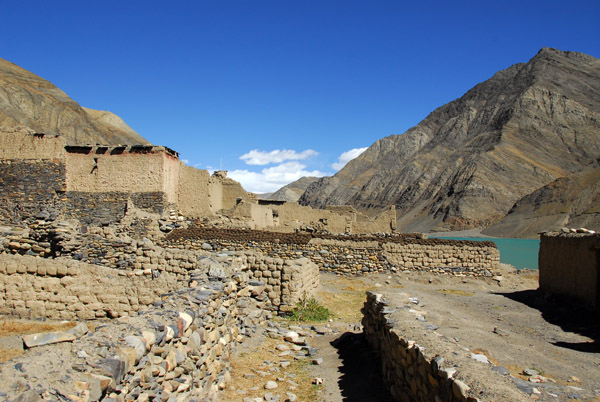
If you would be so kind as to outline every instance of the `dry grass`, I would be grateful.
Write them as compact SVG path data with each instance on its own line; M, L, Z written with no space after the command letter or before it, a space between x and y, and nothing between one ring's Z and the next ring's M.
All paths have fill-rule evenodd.
M8 361L24 354L23 348L15 348L13 342L12 347L3 345L1 337L16 336L38 333L60 331L64 331L73 327L77 324L73 322L42 322L17 319L9 319L4 317L0 323L0 363Z
M278 363L281 360L287 360L287 357L279 357L275 346L282 341L266 338L259 346L251 351L239 353L231 357L231 378L226 389L219 394L219 400L225 402L238 402L245 397L254 398L261 398L268 392L281 396L280 400L285 400L287 391L296 394L299 401L317 401L320 387L312 384L313 378L310 374L310 362L308 358L291 362L290 366L283 368L279 367L279 372L271 372L268 367L263 367L262 364L267 361ZM271 390L264 389L264 384L269 380L277 381L278 388ZM261 371L270 373L262 376ZM290 380L297 385L291 384L286 380ZM278 382L277 378L285 380ZM279 366L276 364L271 367Z
M22 348L4 348L0 346L0 363L2 363L11 360L24 354L24 349Z
M447 289L443 288L445 289L438 289L438 292L445 294L463 296L473 296L474 294L475 293L460 290L452 289Z
M333 319L351 323L361 321L362 317L361 309L366 301L366 291L375 289L374 285L372 286L366 284L362 281L353 280L343 277L336 277L334 280L338 282L335 286L342 291L331 289L326 283L318 295L318 301L331 312Z
M0 325L0 336L17 335L23 335L37 333L60 331L64 331L74 327L77 323L73 322L43 322L23 320L17 320L9 319L5 317Z

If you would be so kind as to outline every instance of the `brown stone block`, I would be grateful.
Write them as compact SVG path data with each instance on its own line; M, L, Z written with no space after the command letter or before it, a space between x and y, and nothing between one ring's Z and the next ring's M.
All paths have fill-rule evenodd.
M94 311L85 309L83 310L78 310L76 314L77 318L82 319L95 319L96 317L96 315Z

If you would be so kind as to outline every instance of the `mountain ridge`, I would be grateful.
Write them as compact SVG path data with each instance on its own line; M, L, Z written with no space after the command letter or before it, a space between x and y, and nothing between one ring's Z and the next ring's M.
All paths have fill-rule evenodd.
M68 145L102 144L107 145L121 145L151 144L125 123L121 118L110 112L84 108L53 84L29 71L22 68L11 62L0 58L0 127L13 128L24 126L38 132L63 135Z
M307 188L298 202L323 209L327 205L349 204L363 210L376 211L394 203L398 212L398 227L405 231L420 230L483 228L500 221L518 200L554 180L582 169L591 160L600 156L600 142L597 135L600 128L600 60L584 54L542 48L529 62L516 64L496 73L488 80L476 85L461 97L434 110L420 123L403 134L384 137L376 142L332 177L322 178Z

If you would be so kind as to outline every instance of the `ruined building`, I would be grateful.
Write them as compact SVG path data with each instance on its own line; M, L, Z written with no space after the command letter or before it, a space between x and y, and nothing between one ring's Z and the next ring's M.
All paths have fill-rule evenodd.
M187 218L199 218L221 214L244 221L251 228L290 232L302 227L311 227L337 233L358 233L389 232L395 228L395 212L393 208L373 219L359 213L351 207L333 207L326 210L315 210L292 203L259 203L255 194L246 192L238 182L227 178L226 172L217 171L211 176L208 171L187 166L179 160L177 152L163 146L141 145L106 146L102 145L68 146L62 136L33 133L26 129L2 130L0 137L0 221L13 224L23 222L29 219L55 217L74 218L87 225L111 224L120 221L131 207L161 216L174 209Z

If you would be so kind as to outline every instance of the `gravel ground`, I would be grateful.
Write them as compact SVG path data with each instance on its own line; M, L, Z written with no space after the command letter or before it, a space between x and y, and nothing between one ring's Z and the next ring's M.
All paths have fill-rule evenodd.
M426 323L409 316L398 316L393 319L404 320L407 337L445 357L448 364L457 365L459 374L475 389L482 390L480 400L600 400L600 325L594 320L591 312L550 299L537 291L537 271L522 271L518 273L505 265L502 280L434 276L418 273L404 273L396 275L373 275L354 279L357 289L366 287L383 294L393 307L400 307L410 304L426 318ZM352 370L349 349L361 356L360 337L356 331L342 331L355 326L353 322L336 321L331 325L350 339L343 341L352 347L335 348L335 339L340 337L339 333L314 342L325 362L314 374L325 377L327 385L323 401L331 402L361 400L382 401L386 398L360 399L353 392L363 392L362 398L373 394L377 387L373 382L373 367L355 367L358 373L351 381L346 381ZM322 292L335 293L348 286L348 280L322 273ZM489 363L481 363L471 358L471 353L487 355ZM536 370L540 376L529 376L524 374L524 370ZM426 324L439 327L433 331L425 329ZM499 374L499 367L506 369L507 375ZM414 305L414 298L419 301Z

